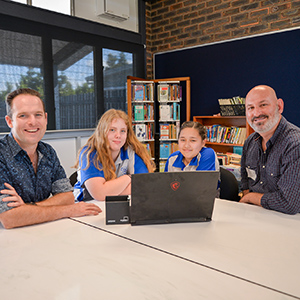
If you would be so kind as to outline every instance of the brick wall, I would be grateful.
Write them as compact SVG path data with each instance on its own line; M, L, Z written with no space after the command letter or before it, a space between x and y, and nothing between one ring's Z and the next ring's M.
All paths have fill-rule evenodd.
M146 2L146 30L147 62L147 78L153 78L152 58L154 53L220 41L226 40L300 26L300 1L282 0L236 0L232 1L226 0L154 0Z

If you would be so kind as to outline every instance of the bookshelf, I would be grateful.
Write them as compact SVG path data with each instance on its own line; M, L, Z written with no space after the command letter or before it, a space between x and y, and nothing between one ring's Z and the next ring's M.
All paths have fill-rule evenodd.
M244 116L194 116L193 119L194 121L199 122L205 126L219 125L227 127L232 127L245 128L246 132L246 137L248 137L253 131L253 130L246 121L246 117ZM235 146L243 146L243 144L226 143L218 142L211 142L207 141L206 144L207 146L212 148L217 152L225 153L229 152L233 152L234 145Z
M190 119L190 77L182 77L162 79L157 79L147 80L135 77L127 76L127 102L128 114L138 139L143 143L150 153L152 158L154 159L159 170L164 169L164 165L168 156L172 153L177 150L177 137L181 123ZM182 82L185 82L185 93L184 101L182 101ZM181 114L183 102L185 106L186 113L185 117Z

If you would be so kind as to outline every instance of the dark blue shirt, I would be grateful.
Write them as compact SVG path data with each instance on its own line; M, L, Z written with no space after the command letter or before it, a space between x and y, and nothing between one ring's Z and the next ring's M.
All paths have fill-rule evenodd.
M51 194L54 195L59 193L72 191L73 189L68 179L63 168L60 163L55 151L51 146L43 142L39 142L37 149L39 155L37 173L34 172L34 169L29 157L25 151L20 147L11 134L4 137L0 142L0 189L6 189L3 183L8 183L13 186L18 194L23 200L25 203L38 202L47 199ZM0 194L0 213L10 209L7 205L7 202L3 202L1 199L8 196Z
M295 214L300 212L300 128L290 123L283 117L280 122L273 135L266 145L266 151L263 151L262 144L262 137L256 132L250 135L244 144L241 164L242 184L242 190L248 190L251 192L263 193L261 200L261 205L265 208L278 211L289 214Z

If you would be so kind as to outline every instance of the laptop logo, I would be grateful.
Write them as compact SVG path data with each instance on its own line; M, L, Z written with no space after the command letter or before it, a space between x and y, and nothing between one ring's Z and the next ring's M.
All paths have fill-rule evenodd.
M180 183L177 181L175 181L170 184L170 185L172 189L172 190L177 191L180 186Z

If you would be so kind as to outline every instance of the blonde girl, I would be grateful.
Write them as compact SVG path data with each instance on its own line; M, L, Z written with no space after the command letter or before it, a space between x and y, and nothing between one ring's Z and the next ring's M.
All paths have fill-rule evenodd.
M105 196L116 195L127 195L131 194L131 174L144 173L153 172L154 169L149 155L144 146L137 139L132 128L128 115L124 112L120 110L110 109L103 114L93 134L88 140L85 146L79 152L78 158L75 167L78 168L78 181L74 187L74 191L75 197L78 201L94 199L99 200L105 200Z

